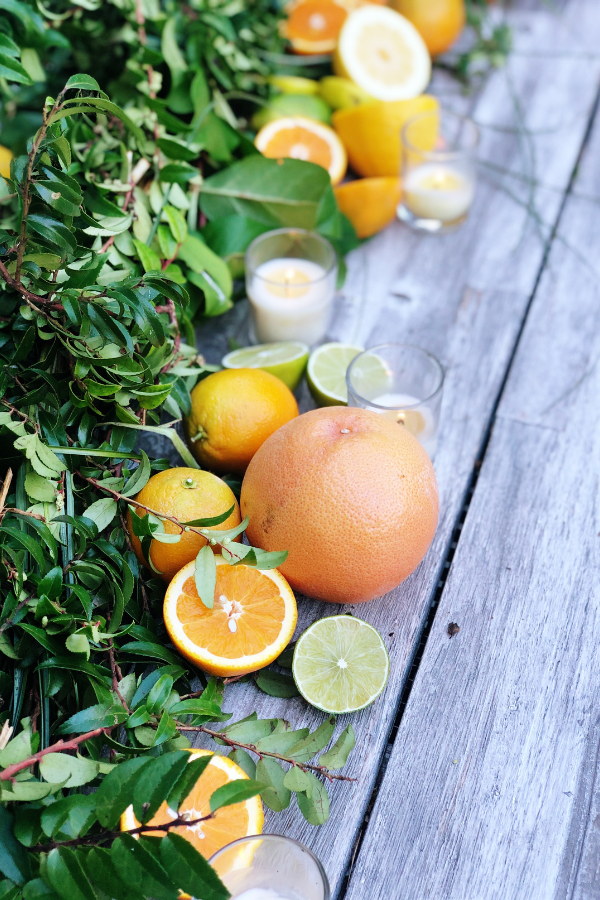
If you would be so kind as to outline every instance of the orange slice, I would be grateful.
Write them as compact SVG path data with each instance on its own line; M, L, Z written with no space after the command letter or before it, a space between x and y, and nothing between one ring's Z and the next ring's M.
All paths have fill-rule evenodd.
M243 802L219 809L211 819L193 826L182 826L171 829L189 841L207 859L227 844L237 839L262 833L264 818L262 801L258 795ZM191 821L210 814L210 797L216 789L229 782L249 778L238 765L226 757L217 755L203 749L190 750L190 761L200 756L211 755L213 758L180 808L179 814L169 809L166 802L161 805L156 814L147 824L160 825L172 821L178 814L185 816ZM120 825L122 831L134 829L140 825L130 805L121 816ZM152 835L162 837L167 832L157 831Z
M394 219L401 195L400 179L392 177L374 177L356 180L339 186L334 190L339 209L349 218L359 238L368 238L380 231Z
M270 664L285 648L292 637L297 622L297 609L294 595L286 580L276 569L261 570L241 564L231 567L222 556L216 555L217 577L213 609L207 609L197 593L194 577L195 561L188 564L177 574L168 587L164 602L164 621L170 637L179 652L203 670L213 675L224 677L250 673Z
M299 0L287 6L287 18L282 25L282 33L290 41L293 51L299 54L317 54L330 53L335 49L338 37L348 13L344 6L330 0Z
M344 176L347 166L347 154L341 141L332 128L319 122L299 116L278 119L265 125L256 136L255 145L262 154L269 158L292 158L316 163L328 171L333 185L338 184Z

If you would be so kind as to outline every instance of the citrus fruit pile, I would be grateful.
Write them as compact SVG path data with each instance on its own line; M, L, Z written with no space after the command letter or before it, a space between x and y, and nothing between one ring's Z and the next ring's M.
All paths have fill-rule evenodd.
M431 76L431 57L445 51L459 36L465 24L465 0L390 0L390 5L360 0L291 0L281 29L293 52L302 56L330 54L333 73L318 80L279 73L269 79L274 94L267 106L260 109L252 119L257 149L270 159L288 157L314 162L329 171L339 208L351 221L359 238L368 238L384 228L394 218L400 198L400 131L409 118L437 108L437 101L424 93ZM348 164L358 179L342 184Z

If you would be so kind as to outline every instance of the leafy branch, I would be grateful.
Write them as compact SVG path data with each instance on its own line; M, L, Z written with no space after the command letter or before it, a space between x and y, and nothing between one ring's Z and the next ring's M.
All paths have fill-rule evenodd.
M116 726L107 726L109 727L97 728L87 733L71 739L67 741L60 740L54 744L41 750L38 752L8 766L0 772L0 781L13 781L16 774L37 764L46 754L75 750L83 743L103 734L108 734Z

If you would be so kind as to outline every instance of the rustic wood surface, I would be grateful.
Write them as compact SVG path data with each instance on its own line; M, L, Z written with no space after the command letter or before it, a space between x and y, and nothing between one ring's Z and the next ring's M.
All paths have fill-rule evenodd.
M391 674L385 693L374 706L352 717L358 741L346 771L358 781L332 787L331 821L319 829L307 824L294 804L285 814L268 814L266 830L291 835L310 845L325 864L334 896L412 900L480 900L497 897L591 900L600 876L600 774L598 770L599 620L590 586L598 575L598 485L600 438L592 415L598 408L598 311L593 281L581 259L558 238L546 260L555 226L566 242L591 249L599 213L595 203L574 196L600 197L589 163L563 208L595 108L600 77L600 16L596 0L565 0L564 4L522 0L508 12L516 43L507 67L494 73L476 96L464 97L452 82L437 76L434 88L449 107L469 111L481 127L481 180L470 220L458 233L441 237L417 236L397 222L350 256L348 276L329 337L366 345L394 339L417 343L436 353L447 370L436 468L440 490L440 525L427 559L406 583L386 597L352 610L380 630L391 656ZM296 727L319 724L323 717L300 700L279 701L243 684L229 686L225 706L241 718L254 708L263 716L285 716ZM199 347L216 363L227 350L227 336L247 341L247 309L245 303L199 332ZM458 548L399 732L392 734L411 664L457 543ZM317 617L351 609L299 599L299 632ZM463 532L456 530L482 456L485 460ZM451 642L445 632L449 621L461 622L461 632ZM495 411L511 367L498 420ZM311 405L305 388L300 399L303 410ZM542 272L544 281L530 306ZM378 793L373 816L368 811Z
M600 521L599 488L600 474L600 273L596 251L600 225L600 125L597 121L558 226L558 230L517 351L449 575L346 896L350 900L367 897L432 898L439 900L563 900L600 898ZM461 631L450 640L447 623L458 622Z

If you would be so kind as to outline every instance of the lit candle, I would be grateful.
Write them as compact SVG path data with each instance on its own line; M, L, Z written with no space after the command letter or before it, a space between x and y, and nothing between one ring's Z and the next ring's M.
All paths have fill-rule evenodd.
M432 459L435 454L437 448L438 430L438 421L432 409L424 405L419 405L419 399L408 394L394 393L386 393L371 399L372 403L378 405L367 407L396 423L401 424L417 438ZM383 410L379 407L388 407Z
M422 219L436 220L445 223L459 221L466 215L472 203L475 190L475 179L457 166L441 163L424 163L409 170L406 174L404 182L404 204L415 217Z
M253 273L248 285L248 295L252 307L256 336L259 342L269 342L290 340L303 341L311 346L324 338L329 322L329 317L335 290L335 273L326 271L321 265L308 259L296 258L274 258L260 264Z

